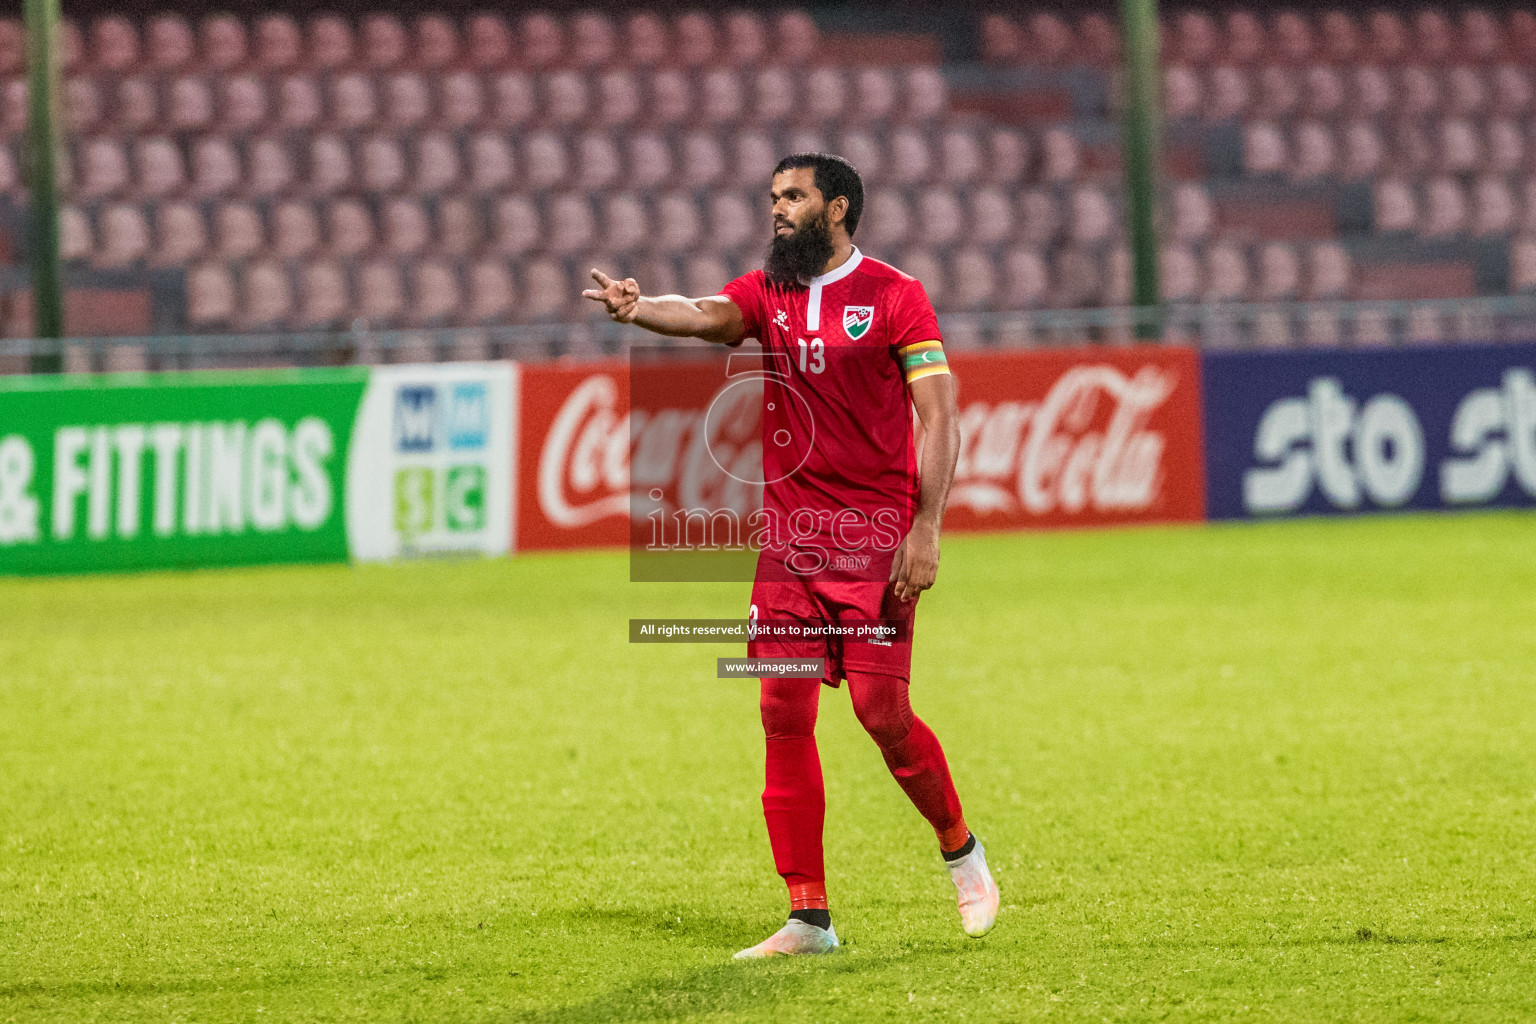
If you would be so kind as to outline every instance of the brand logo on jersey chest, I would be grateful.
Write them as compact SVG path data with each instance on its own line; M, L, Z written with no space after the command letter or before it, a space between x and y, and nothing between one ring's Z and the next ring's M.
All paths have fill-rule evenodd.
M843 315L843 327L847 335L854 340L858 340L867 333L872 323L874 310L873 306L856 306L850 305L845 307Z

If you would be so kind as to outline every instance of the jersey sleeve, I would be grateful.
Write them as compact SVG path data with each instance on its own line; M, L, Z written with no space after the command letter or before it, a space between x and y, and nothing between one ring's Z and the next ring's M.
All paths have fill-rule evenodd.
M735 279L724 286L720 293L738 306L742 313L746 336L761 340L766 317L766 293L762 271L756 270Z
M899 306L899 318L893 323L894 333L892 347L908 384L925 377L950 373L943 349L942 338L932 305L919 281L907 281Z

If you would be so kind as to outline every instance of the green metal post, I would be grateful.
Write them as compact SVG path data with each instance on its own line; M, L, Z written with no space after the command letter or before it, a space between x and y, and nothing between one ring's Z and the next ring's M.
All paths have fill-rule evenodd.
M1121 0L1122 30L1124 45L1124 116L1122 146L1128 201L1128 216L1133 269L1133 304L1142 308L1160 306L1160 297L1155 209L1158 148L1158 53L1159 35L1156 0ZM1160 334L1160 323L1138 324L1138 338L1157 338Z
M29 158L31 276L35 334L38 339L60 339L64 334L62 273L60 255L59 210L56 169L58 150L57 116L60 79L57 46L60 0L25 0L29 71ZM59 372L62 368L62 352L33 356L33 372Z

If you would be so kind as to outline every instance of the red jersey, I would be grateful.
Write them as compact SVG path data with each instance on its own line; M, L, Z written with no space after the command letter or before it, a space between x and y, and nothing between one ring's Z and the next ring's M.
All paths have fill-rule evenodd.
M919 281L854 249L846 263L800 287L775 284L759 269L730 282L721 292L740 308L748 336L756 337L765 351L762 430L765 511L792 553L819 550L828 556L828 564L816 565L814 555L791 563L801 574L828 569L884 579L891 553L909 529L918 498L918 479L908 382L946 369L935 313ZM872 555L872 562L836 558L849 551Z

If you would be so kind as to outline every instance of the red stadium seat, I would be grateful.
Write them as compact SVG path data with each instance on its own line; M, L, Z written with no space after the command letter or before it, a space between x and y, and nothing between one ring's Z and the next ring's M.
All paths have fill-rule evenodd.
M678 16L674 22L675 56L684 67L695 68L711 63L715 57L717 46L713 19L708 15L698 11L689 11Z
M1418 10L1414 17L1412 37L1412 48L1417 59L1433 64L1441 64L1451 58L1457 43L1457 34L1442 11L1432 8Z
M302 35L296 22L287 14L267 14L259 18L255 24L254 63L257 69L267 71L283 71L296 64L302 52Z
M652 77L649 100L642 110L646 122L657 129L667 130L675 127L691 115L693 108L692 90L687 77L679 71L668 69L656 72Z
M17 191L20 181L19 169L17 165L15 154L10 146L0 143L0 197L10 196Z
M656 203L656 212L653 236L656 250L664 254L680 254L690 251L706 241L702 236L702 223L697 206L689 195L677 191L662 196Z
M171 139L164 137L140 138L135 148L136 178L136 192L141 196L152 198L164 197L181 189L185 183L185 170L183 166L181 151Z
M459 31L455 21L442 13L428 13L417 16L413 26L414 45L411 56L418 67L430 70L446 68L454 64L459 58Z
M354 58L354 40L352 28L347 20L337 15L322 14L310 18L307 27L307 46L306 61L312 67L322 70L336 70L350 65Z
M861 124L870 125L886 122L896 114L900 98L900 88L895 74L887 68L866 67L853 71L853 97L849 107L850 119Z
M1337 69L1326 65L1314 65L1306 70L1302 85L1302 108L1311 115L1321 117L1330 117L1339 113L1344 106L1347 93L1344 79Z
M321 117L322 109L320 92L316 81L308 74L291 74L283 77L279 83L277 93L277 120L281 127L292 130L306 130L316 125Z
M578 67L593 68L606 66L615 56L616 44L616 29L611 19L604 13L588 11L577 14L570 22L570 43L571 59Z
M158 126L160 120L158 95L154 82L146 76L135 75L121 79L117 84L115 106L111 116L111 122L116 130L131 132Z
M456 256L466 256L479 250L483 233L483 214L476 204L461 198L450 198L442 201L437 207L435 237L438 250Z
M414 146L414 172L411 184L414 191L424 195L433 195L454 190L461 178L460 156L457 145L453 137L445 131L426 131L416 138Z
M1529 238L1521 238L1512 243L1510 253L1509 288L1512 294L1528 294L1536 291L1536 240Z
M1307 298L1314 300L1321 300L1347 298L1352 296L1352 262L1348 251L1342 243L1332 240L1314 243L1308 253L1308 277Z
M214 96L212 84L203 76L177 76L169 83L166 116L171 128L180 131L198 131L210 125L214 117Z
M236 74L221 79L219 84L221 95L219 121L220 130L241 134L254 130L266 121L268 114L268 100L265 83L260 77L252 74Z
M1511 64L1503 64L1494 70L1492 81L1493 107L1499 113L1509 116L1517 116L1523 114L1530 106L1532 95L1530 76L1524 69Z
M639 84L632 73L622 70L612 70L602 74L597 81L597 120L603 127L614 128L628 127L638 117L641 107L641 93Z
M430 222L423 207L413 199L393 198L382 204L380 215L383 252L395 256L414 256L426 250L431 240Z
M802 118L814 124L823 124L841 119L848 104L848 88L843 74L835 68L823 67L813 69L806 78L802 108L799 112Z
M524 264L522 276L523 282L521 301L516 311L518 320L525 322L545 322L561 319L572 312L572 295L579 295L579 289L575 288L559 261L545 258L535 258ZM581 315L587 310L580 310Z
M627 63L637 67L649 68L668 61L672 55L673 42L667 26L657 14L649 11L641 11L630 16L626 21L623 36L626 45L620 50L620 59L627 59Z
M493 193L510 187L514 173L514 162L510 144L502 133L482 132L470 137L468 145L468 180L471 190L480 193Z
M252 256L265 247L264 230L260 216L255 208L246 202L222 203L215 211L214 218L216 250L220 257L230 261L237 261Z
M1365 180L1373 177L1384 167L1386 155L1385 143L1379 131L1370 120L1357 120L1346 123L1343 127L1339 172L1344 180Z
M381 12L374 12L363 16L360 25L362 63L369 68L382 71L396 68L405 62L410 46L408 35L402 22L392 14Z
M980 53L984 63L1004 67L1010 67L1022 62L1026 47L1024 32L1018 24L1006 15L993 13L983 15L980 28Z
M396 192L404 188L408 179L407 164L403 148L398 138L384 134L375 134L365 139L359 149L359 185L364 192L378 195Z
M550 68L560 62L564 56L565 47L564 30L560 21L549 13L536 11L523 16L518 25L519 56L524 63L536 69Z
M1301 85L1298 73L1291 68L1281 65L1270 64L1260 68L1257 78L1257 94L1254 110L1259 116L1282 120L1296 110L1301 100Z
M375 242L373 220L361 202L351 199L342 199L331 204L326 212L327 250L336 257L346 258L358 256L373 249Z
M1383 10L1376 10L1367 17L1365 47L1369 58L1386 65L1398 64L1407 58L1410 41L1409 33L1400 16L1395 13Z
M498 15L483 13L472 16L466 24L467 56L471 66L483 70L494 70L504 67L510 62L513 51L512 34L505 21Z
M319 251L321 244L320 224L314 206L305 201L286 201L275 204L270 215L270 231L272 252L281 260L290 261L306 258Z
M963 209L954 193L946 188L928 188L922 190L917 197L918 242L928 248L938 250L946 249L961 238L965 226Z
M118 139L103 136L87 140L80 145L76 163L78 169L75 193L79 199L89 201L113 197L125 193L130 182L129 161L123 145ZM236 162L236 180L238 180L238 162Z
M148 223L144 215L137 207L124 203L113 203L104 207L98 215L97 244L89 262L95 269L110 270L125 269L142 263L150 251L151 237Z
M1282 11L1275 16L1272 25L1272 45L1279 58L1293 65L1304 65L1313 58L1316 45L1311 22L1306 16L1294 11Z
M1105 14L1096 12L1082 15L1077 24L1078 56L1083 62L1100 67L1119 66L1121 46L1118 28Z
M1244 116L1252 104L1252 88L1247 74L1241 68L1228 64L1221 64L1211 70L1204 93L1203 117L1209 121L1223 121Z
M760 63L766 55L768 42L768 32L760 15L752 11L738 10L725 15L723 21L725 40L725 63L732 68L746 68Z
M283 139L273 136L262 136L254 139L248 144L246 156L246 193L255 198L271 198L285 194L297 183L292 151Z
M157 207L154 218L154 243L151 255L151 265L159 267L182 267L201 257L208 248L207 228L202 215L194 204L183 202L166 202Z
M707 188L722 183L726 174L726 159L719 141L713 133L701 131L687 133L681 140L681 176L686 185L693 188Z
M1051 262L1051 284L1050 303L1057 308L1079 308L1099 305L1104 288L1104 283L1101 263L1092 252L1079 248L1067 247L1056 252Z
M405 71L388 75L383 82L383 98L384 122L395 128L415 128L428 120L432 115L431 94L425 79L415 72Z
M1227 14L1224 20L1224 57L1226 61L1239 66L1247 66L1268 55L1270 44L1262 24L1253 12L1238 9Z
M1283 172L1288 162L1288 153L1284 137L1276 125L1267 121L1248 123L1243 132L1243 160L1245 173L1252 175L1271 175Z
M1444 107L1448 113L1461 116L1477 116L1483 113L1488 104L1489 94L1488 86L1480 70L1460 65L1446 70L1444 81Z
M244 22L230 14L215 14L206 17L200 22L198 48L201 65L214 72L227 73L244 66L249 58L248 36Z
M332 133L324 132L311 136L309 150L309 169L306 183L311 194L320 197L327 197L350 190L353 186L353 164L351 150L342 138Z
M196 54L196 41L192 28L181 15L166 13L151 18L146 26L144 56L149 67L159 72L170 72L179 70L191 64Z
M1103 189L1090 185L1079 185L1070 192L1068 203L1068 236L1072 243L1090 247L1097 246L1109 240L1117 234L1119 219L1114 203Z
M295 329L303 331L331 330L345 326L351 303L346 276L340 264L331 259L316 259L304 264L299 277L299 301L292 323Z
M522 165L523 179L529 189L536 191L552 187L565 181L568 174L568 159L565 144L558 136L545 132L537 132L528 136L523 144Z
M509 317L515 304L515 293L510 272L503 260L488 259L479 261L470 266L467 276L467 311L465 319L473 324L491 324L503 321Z
M232 273L227 265L219 262L206 262L192 267L187 273L187 319L189 327L195 330L212 331L228 327L234 319L237 301L237 291Z
M1474 8L1461 13L1458 52L1461 58L1482 66L1503 57L1504 41L1502 29L1497 20L1486 10Z
M138 31L132 21L120 15L109 15L95 20L90 27L87 66L96 73L121 74L136 68L140 60L140 43ZM24 61L15 67L19 71L24 65Z
M1515 174L1525 165L1525 138L1518 124L1509 118L1498 117L1489 120L1486 125L1486 161L1488 169L1497 174Z
M953 127L945 131L940 140L939 151L940 177L947 183L957 186L967 185L979 179L984 169L984 157L981 143L972 130L962 127Z
M497 201L493 211L493 235L491 247L497 253L508 256L518 256L537 249L543 240L538 209L530 200L521 196L508 196Z
M1170 120L1181 120L1197 116L1203 108L1203 92L1200 78L1191 67L1181 64L1174 64L1163 67L1163 114Z
M1046 130L1041 137L1040 178L1047 183L1067 183L1077 178L1081 167L1081 150L1077 137L1069 130L1059 127L1053 127Z
M1014 185L1023 179L1028 171L1030 159L1030 148L1026 136L1020 131L1004 128L995 128L987 133L987 150L986 173L988 180L1004 185Z
M1173 21L1170 45L1166 52L1166 59L1201 67L1217 59L1222 43L1220 31L1214 19L1204 11L1182 11Z
M245 266L241 276L242 303L238 318L240 329L248 331L269 331L284 328L293 312L293 290L291 278L281 264L271 259L258 259Z
M495 77L492 82L491 121L498 126L510 128L523 125L533 116L535 109L533 82L529 77L519 72L505 72Z
M0 75L10 75L24 73L26 66L26 52L25 35L20 21L14 18L0 18Z
M805 12L792 10L779 15L775 23L775 30L769 35L777 44L773 59L775 63L796 66L809 62L814 56L819 45L819 31L813 18Z
M906 243L913 233L913 215L906 198L898 190L877 188L868 194L865 209L859 230L859 245L867 245L874 251L889 252Z
M648 246L651 241L651 231L646 209L639 199L632 194L623 192L606 195L602 202L602 241L615 253L624 254Z
M1403 68L1399 74L1394 106L1397 111L1409 116L1422 117L1434 114L1441 106L1442 98L1439 80L1432 70L1421 65L1410 65Z
M728 264L718 256L705 253L684 258L682 268L683 286L687 295L694 296L706 296L719 294L724 286L734 277Z
M360 73L342 73L331 79L329 91L329 123L340 131L350 132L360 130L371 126L377 121L378 105L372 78Z
M1470 120L1459 117L1450 117L1439 122L1438 133L1439 166L1443 171L1453 174L1468 174L1478 169L1483 161L1481 134Z
M942 263L934 253L924 249L908 249L895 264L922 284L932 304L940 311L947 310L947 299L946 278Z
M1361 46L1359 25L1351 15L1343 11L1335 10L1323 13L1320 20L1319 45L1321 58L1341 67L1354 60Z
M83 70L86 48L82 32L77 21L70 17L65 17L58 23L58 62L63 73L67 75Z
M451 73L442 78L438 114L448 128L459 129L467 128L479 122L484 114L484 96L482 82L478 76L462 71Z

